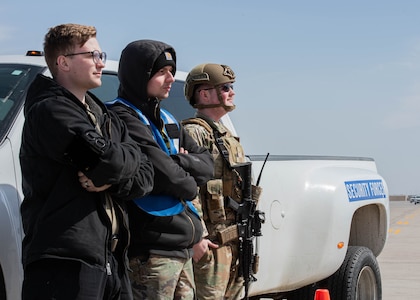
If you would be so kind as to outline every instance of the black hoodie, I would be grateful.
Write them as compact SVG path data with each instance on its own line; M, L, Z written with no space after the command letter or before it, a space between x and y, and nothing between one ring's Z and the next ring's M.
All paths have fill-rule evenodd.
M97 119L102 135L98 134L93 123L88 116L86 108L73 94L50 78L39 74L30 87L27 95L24 109L25 117L20 153L24 198L21 207L22 222L25 233L22 258L24 267L38 259L51 258L77 260L105 271L107 256L111 243L111 223L105 209L105 201L106 193L111 196L120 219L120 237L119 250L122 258L128 243L128 222L123 201L142 196L151 191L153 182L153 169L151 164L130 137L124 123L100 101L92 95L86 95L86 100L92 111L96 112ZM78 178L78 170L84 172L96 186L112 183L112 187L103 192L88 192L81 185ZM100 148L95 148L89 141L93 142ZM87 135L94 139L84 140Z
M159 146L153 138L150 128L143 123L133 109L121 104L116 104L111 107L127 125L132 138L138 142L142 150L152 162L155 171L154 186L151 194L158 195L169 195L180 199L191 200L197 196L197 187L207 182L213 175L213 160L211 154L203 147L199 147L182 127L179 132L180 146L187 150L189 154L179 154L168 156ZM191 257L191 247L201 239L202 227L199 219L186 208L184 214L168 217L158 217L150 215L144 212L133 203L129 206L130 226L132 240L129 251L130 257L152 253L168 256L183 257ZM163 125L160 115L160 99L148 99L147 86L155 61L163 51L171 52L174 61L177 55L172 47L162 42L150 40L139 40L128 44L121 54L118 74L120 81L118 96L128 101L136 107L152 122L160 129Z

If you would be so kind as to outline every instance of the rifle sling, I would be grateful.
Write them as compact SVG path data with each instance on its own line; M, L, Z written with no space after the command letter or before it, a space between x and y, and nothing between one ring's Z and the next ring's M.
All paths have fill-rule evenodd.
M215 139L216 145L219 151L222 155L227 165L230 169L233 169L230 163L229 157L229 153L223 142L223 140L220 136L220 133L216 130L213 127L213 132Z

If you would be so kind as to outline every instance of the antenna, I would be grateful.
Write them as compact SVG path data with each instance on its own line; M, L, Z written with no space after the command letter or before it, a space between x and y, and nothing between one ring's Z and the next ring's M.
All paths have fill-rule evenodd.
M262 174L264 168L267 160L269 156L269 153L267 153L266 158L265 156L264 162L260 171L256 184L256 186L259 186L260 181Z

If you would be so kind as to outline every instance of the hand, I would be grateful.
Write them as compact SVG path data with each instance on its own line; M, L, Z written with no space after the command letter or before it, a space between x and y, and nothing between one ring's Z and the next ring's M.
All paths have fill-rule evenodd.
M99 192L103 191L107 189L111 186L110 184L106 184L100 187L96 187L93 183L83 172L79 171L78 173L79 181L82 187L83 188L90 192Z
M220 246L212 242L208 239L202 239L200 242L196 243L193 247L193 258L194 262L198 262L202 257L209 249L210 248L214 248L214 249L219 247Z
M188 150L187 150L182 147L180 147L179 152L180 153L184 154L188 154Z

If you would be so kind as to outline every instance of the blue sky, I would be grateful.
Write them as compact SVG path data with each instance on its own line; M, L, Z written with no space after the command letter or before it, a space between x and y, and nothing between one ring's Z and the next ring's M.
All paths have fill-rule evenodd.
M177 50L178 69L187 71L204 61L229 64L238 76L235 85L237 108L231 115L247 154L282 154L363 156L375 158L379 172L386 180L391 194L420 194L420 2L416 1L286 1L278 0L254 1L243 0L231 1L151 1L131 0L115 2L74 0L60 3L51 0L35 1L3 0L0 4L0 54L20 54L29 49L42 49L43 38L48 28L63 23L73 22L96 26L101 47L111 59L118 59L122 49L131 41L146 38L161 40L170 44Z

